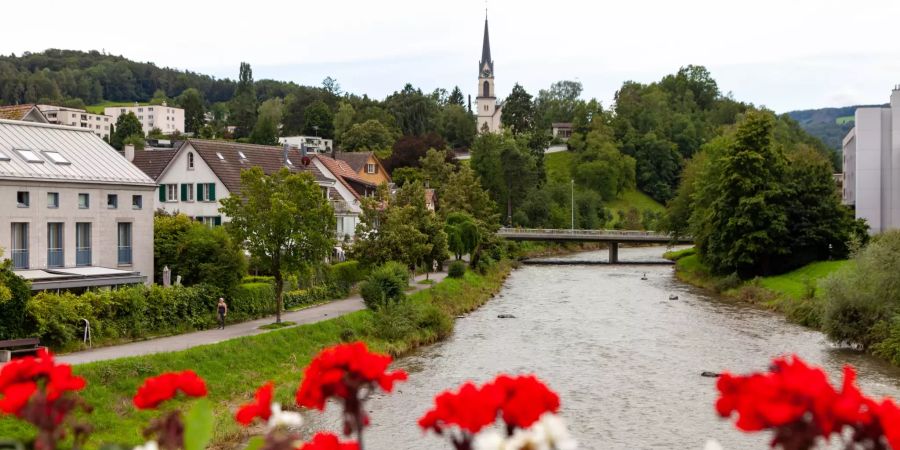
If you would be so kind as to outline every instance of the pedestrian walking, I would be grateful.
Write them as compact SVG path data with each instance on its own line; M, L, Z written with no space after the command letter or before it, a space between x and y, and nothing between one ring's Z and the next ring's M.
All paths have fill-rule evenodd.
M225 302L224 298L220 297L218 301L217 309L219 324L219 329L225 329L225 318L227 314L228 310L227 304Z

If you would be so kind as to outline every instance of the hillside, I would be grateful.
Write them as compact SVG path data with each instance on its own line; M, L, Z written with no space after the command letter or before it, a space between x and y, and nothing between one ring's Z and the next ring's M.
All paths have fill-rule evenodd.
M857 105L853 106L792 111L787 113L792 119L796 120L805 131L821 140L830 148L837 151L841 150L843 139L854 125L854 118L855 110L860 107L878 105Z

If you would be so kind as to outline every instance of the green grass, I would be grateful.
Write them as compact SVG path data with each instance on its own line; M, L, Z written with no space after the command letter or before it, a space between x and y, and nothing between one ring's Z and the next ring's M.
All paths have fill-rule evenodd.
M295 322L287 321L283 321L285 322L267 324L259 327L259 329L269 330L273 330L293 326L297 324Z
M816 284L821 280L827 277L847 264L848 260L841 260L837 261L827 261L815 262L785 274L774 276L761 278L760 281L761 286L771 291L794 298L803 298L806 294L808 283ZM817 288L816 295L820 293Z
M92 105L86 106L86 111L96 114L104 114L104 110L106 107L123 106L134 106L135 102L118 102L107 101ZM149 103L144 103L138 102L140 106L149 105Z
M420 281L416 284L425 285L432 285L436 282L432 279L425 279Z
M839 117L835 119L836 124L841 125L856 121L855 120L855 116L851 115L849 116L845 116Z
M642 192L636 189L632 189L623 193L620 197L607 203L607 208L625 211L632 207L636 208L640 211L648 210L661 213L665 211L665 207L661 204Z
M574 157L574 153L566 151L566 152L551 153L544 155L544 162L545 170L548 182L568 183L572 180L571 173L571 167Z
M322 322L277 330L254 336L244 337L182 351L119 359L75 366L74 372L86 378L88 385L82 393L85 400L96 408L89 419L95 430L88 444L88 448L97 448L104 443L127 444L127 448L144 441L140 430L162 411L137 411L131 404L132 395L145 378L165 372L192 369L207 381L210 399L217 414L212 448L238 447L247 438L247 431L234 423L233 413L240 404L250 401L256 388L269 379L276 383L275 399L285 405L294 405L293 396L304 368L315 354L324 348L341 342L363 340L375 351L401 355L419 346L432 343L444 337L430 328L416 328L402 338L387 342L373 335L373 314L368 311L360 311ZM501 286L511 266L507 261L494 266L484 277L468 271L462 279L446 279L430 288L409 296L412 301L431 302L452 318L476 308L488 300ZM35 434L29 427L10 418L1 418L0 423L0 436L16 439L29 439ZM183 408L187 402L176 400L163 405L163 410Z

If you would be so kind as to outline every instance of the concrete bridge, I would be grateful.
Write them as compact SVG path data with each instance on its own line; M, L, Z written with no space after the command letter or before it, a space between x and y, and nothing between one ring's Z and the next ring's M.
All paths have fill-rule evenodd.
M669 244L681 243L688 244L693 242L690 237L673 238L671 234L648 231L624 230L593 230L571 229L536 229L502 228L497 232L498 236L515 241L575 242L605 242L609 244L609 264L618 264L618 245L623 242Z

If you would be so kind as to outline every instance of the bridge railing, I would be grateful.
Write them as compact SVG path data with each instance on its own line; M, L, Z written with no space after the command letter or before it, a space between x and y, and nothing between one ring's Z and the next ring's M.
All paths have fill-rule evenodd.
M574 229L537 229L507 228L503 227L498 232L499 235L559 235L582 236L611 236L668 238L672 236L667 233L638 230L600 230Z

